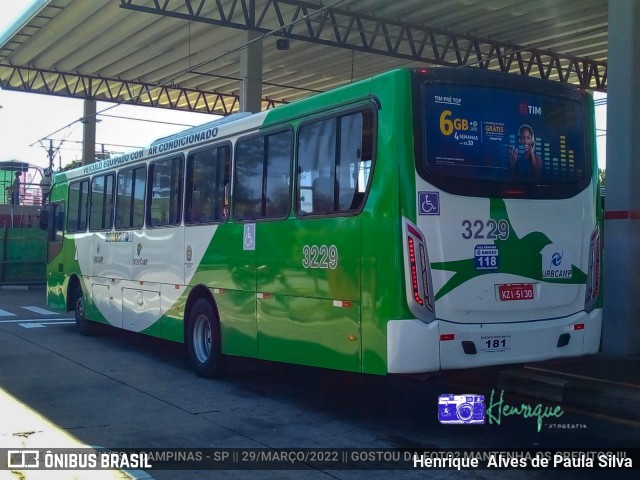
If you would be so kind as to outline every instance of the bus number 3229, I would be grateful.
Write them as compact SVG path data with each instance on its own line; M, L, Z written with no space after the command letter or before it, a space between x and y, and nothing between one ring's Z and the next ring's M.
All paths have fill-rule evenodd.
M318 269L335 269L338 264L338 251L335 245L328 246L326 245L303 245L303 257L302 264L304 268Z

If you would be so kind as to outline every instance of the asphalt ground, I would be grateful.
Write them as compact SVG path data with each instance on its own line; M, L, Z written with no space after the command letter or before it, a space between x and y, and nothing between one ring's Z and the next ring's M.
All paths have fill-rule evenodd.
M444 375L436 374L437 380L452 384L452 390L472 390L475 386L485 388L490 385L521 398L541 400L557 405L584 411L590 414L607 416L637 422L640 418L640 357L636 356L621 357L601 354L583 357L559 359L529 364L495 367L478 370L450 371ZM27 405L7 392L0 391L0 449L27 448L41 448L87 447L72 436L73 428L62 429L50 423ZM68 383L71 397L76 384L83 383L81 377L86 376L84 384L96 381L86 369L74 369L74 364L56 357L55 350L43 352L41 347L35 348L27 342L16 352L16 337L0 328L0 369L5 377L9 378L13 375L31 376L35 379L40 375L49 373L55 381ZM74 405L68 415L69 420L85 412L88 417L102 406L108 407L109 397L117 398L119 384L99 382L95 384L96 405ZM39 328L47 324L37 319L40 314L71 333L74 327L71 314L61 314L56 318L38 311L45 308L43 300L31 303L30 315L20 317L22 328ZM73 478L152 478L146 471L132 469L121 470L115 469L110 471L73 472ZM0 290L0 310L34 298L34 291ZM73 341L73 335L68 335L70 358L88 358L91 354L91 343ZM140 413L153 429L154 418L162 418L163 411L150 411ZM132 368L124 357L115 361L113 371ZM36 477L27 475L23 478L56 478L53 472L39 471ZM35 380L26 390L36 396L41 389ZM0 479L17 477L10 471L0 470ZM38 359L46 353L46 370L38 370L42 364ZM154 352L154 356L174 355L174 353ZM65 399L54 399L46 401L64 403ZM432 380L432 375L424 375L426 383ZM35 293L39 299L44 291ZM96 424L93 428L105 428ZM41 334L48 329L40 328Z

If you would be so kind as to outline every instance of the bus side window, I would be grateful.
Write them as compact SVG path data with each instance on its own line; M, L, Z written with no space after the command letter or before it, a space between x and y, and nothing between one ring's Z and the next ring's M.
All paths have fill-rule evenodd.
M87 224L89 200L89 180L75 181L69 185L68 201L69 205L67 224L67 230L70 232L84 232L87 228Z
M146 218L147 226L155 226L178 225L181 221L182 208L183 162L182 157L175 157L173 158L160 160L151 163L149 169L149 189L147 201L147 207Z
M334 202L334 180L328 177L318 177L313 181L313 185L311 190L312 198L312 209L313 213L329 213L333 212Z
M48 217L47 233L48 241L51 242L59 242L63 240L64 231L65 211L63 202L57 202L51 203L46 207L46 212L42 213Z
M267 217L283 217L287 216L290 210L290 185L291 153L292 149L291 142L291 133L288 129L287 131L267 136L266 157L267 167L265 193L265 210L264 215Z
M301 215L330 213L334 212L334 181L335 169L337 118L330 118L303 125L299 130L298 143L298 172L297 213Z
M350 115L341 117L340 127L341 133L340 176L340 211L351 210L359 210L363 203L369 180L373 151L373 115L370 109Z
M111 229L113 222L114 186L114 174L98 176L93 178L91 184L90 207L90 214L89 227L91 231L100 230Z
M47 235L48 244L47 247L47 260L50 261L61 252L63 245L65 218L65 203L61 201L50 203L46 206L46 212L42 213L48 216Z
M316 214L335 214L358 211L362 207L368 186L373 154L373 112L367 109L358 112L304 124L300 128L298 140L298 196L297 213L301 215Z
M228 187L230 180L230 145L222 145L192 153L187 160L185 212L185 224L213 223L226 221L228 214Z
M122 170L118 173L115 224L116 229L141 228L143 224L146 186L146 166L143 166Z
M292 151L291 130L287 130L265 135L250 137L237 142L234 182L233 217L238 220L251 220L263 218L283 218L287 216L290 210L290 178Z
M185 216L186 223L204 223L203 214L203 208L202 204L201 191L197 189L190 192L190 196L189 207L187 210L186 217Z
M51 241L58 242L62 241L64 236L64 228L65 212L64 203L60 202L55 204L52 217L53 219L53 226L51 230Z

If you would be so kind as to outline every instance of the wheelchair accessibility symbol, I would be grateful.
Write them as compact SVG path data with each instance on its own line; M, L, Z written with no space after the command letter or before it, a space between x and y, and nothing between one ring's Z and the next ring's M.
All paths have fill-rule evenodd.
M439 192L419 192L419 215L440 215Z
M244 224L243 246L243 250L255 250L255 224Z

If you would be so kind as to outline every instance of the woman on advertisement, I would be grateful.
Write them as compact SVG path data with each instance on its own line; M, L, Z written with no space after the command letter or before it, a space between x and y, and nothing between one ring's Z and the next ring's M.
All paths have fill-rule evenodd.
M513 176L523 179L539 178L542 167L542 160L535 152L535 137L531 126L524 124L518 129L518 135L520 146L519 148L511 148L509 153L510 157L510 170Z

